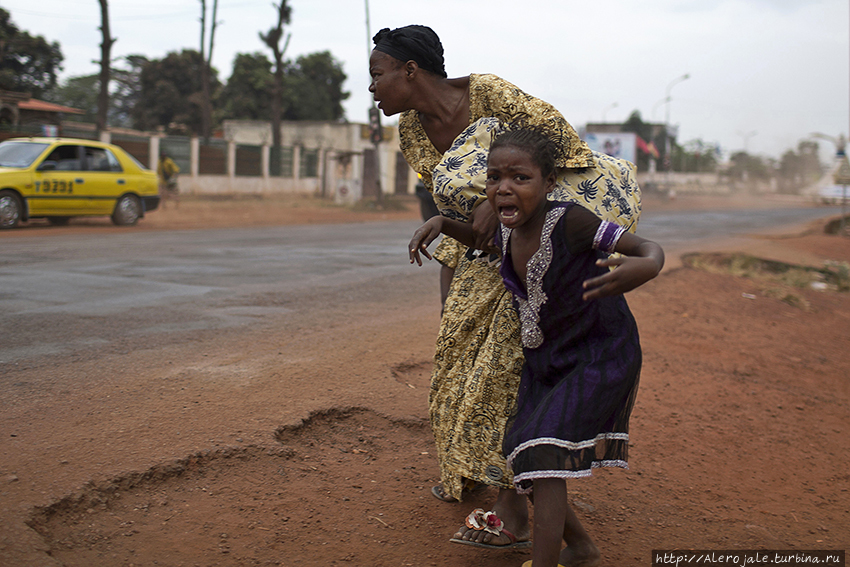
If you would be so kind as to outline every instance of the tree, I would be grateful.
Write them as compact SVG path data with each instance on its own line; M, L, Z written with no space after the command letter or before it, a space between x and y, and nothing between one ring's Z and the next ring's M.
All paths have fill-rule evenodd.
M149 61L142 55L129 55L119 59L119 64L110 68L111 80L111 89L109 94L108 123L113 126L134 127L132 112L139 100L141 92L140 79L141 69ZM82 110L85 114L71 118L96 123L99 106L100 74L68 77L59 85L45 95L45 100L66 106Z
M771 174L770 164L764 159L758 156L753 156L744 151L740 151L733 154L730 158L730 167L728 172L729 176L736 180L744 181L751 180L765 180L770 178Z
M716 144L708 144L699 139L688 141L683 146L675 145L673 148L673 160L674 170L678 171L703 173L716 171L718 163L717 157L718 153Z
M647 143L654 142L652 135L652 125L648 123L643 122L640 112L638 110L634 110L623 124L622 129L623 132L630 132L634 133ZM647 171L649 168L649 155L643 152L638 152L636 157L637 161L636 165L640 171ZM658 149L663 152L663 139L661 145L655 144Z
M792 149L787 150L781 157L777 170L780 191L793 193L806 186L817 181L822 174L822 167L818 156L819 148L818 143L812 140L803 140L798 143L797 153Z
M99 0L101 11L102 22L100 28L102 33L101 54L98 106L96 126L98 134L104 132L108 126L109 98L110 68L110 56L112 44L116 41L116 38L112 38L110 32L107 0Z
M206 4L205 0L200 0L201 4L201 44L200 48L201 66L200 78L201 84L201 134L206 142L208 143L211 131L212 116L211 87L210 83L211 75L211 62L214 44L215 31L218 23L216 19L217 15L217 8L218 0L213 0L212 17L210 28L209 46L205 46L206 17Z
M88 123L96 120L98 111L99 75L94 74L82 76L71 77L45 95L45 99L55 103L81 110L85 113L80 118Z
M142 90L141 85L141 71L149 62L146 56L135 54L119 58L120 65L112 69L112 80L113 90L111 96L110 124L127 127L133 127L133 110L137 104L140 104Z
M288 103L283 117L289 120L339 120L344 118L344 109L341 103L349 97L350 93L343 91L343 84L347 77L342 69L342 65L327 51L323 51L298 57L295 62L287 71L287 87Z
M56 86L58 72L61 68L63 57L58 42L49 43L41 36L31 36L28 32L22 31L11 21L10 12L0 7L0 89L27 93L36 98L40 98Z
M274 77L272 73L272 64L264 54L259 53L251 54L237 54L234 60L232 73L219 98L220 115L225 118L260 120L266 120L272 115L271 106L272 95L274 88Z
M277 25L265 34L259 33L260 39L272 50L274 58L274 78L271 99L271 117L273 144L273 167L276 171L281 145L281 134L280 130L281 116L284 68L284 55L291 39L291 34L287 34L282 48L280 43L284 35L283 26L290 24L291 9L287 4L287 0L280 0L280 4L273 4L278 12L278 18Z
M150 60L141 69L139 99L132 111L134 122L137 128L153 130L160 126L166 127L170 132L201 132L202 87L200 78L203 61L200 54L193 50L184 50L179 53L173 51L160 60ZM215 69L210 68L211 91L218 89L219 85Z
M341 90L346 77L341 66L327 51L299 57L295 62L287 61L282 62L283 92L281 99L281 117L288 120L341 120L344 116L343 102L350 94ZM272 118L275 114L272 104L275 81L271 62L261 53L237 54L234 61L233 72L219 98L221 118L264 120Z

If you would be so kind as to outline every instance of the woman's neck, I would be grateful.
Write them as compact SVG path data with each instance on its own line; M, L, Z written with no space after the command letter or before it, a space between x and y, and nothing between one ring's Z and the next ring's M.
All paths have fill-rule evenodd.
M417 107L420 123L434 146L441 154L446 152L454 140L469 124L469 77L453 78L433 83L431 88L422 92L419 98L423 103Z

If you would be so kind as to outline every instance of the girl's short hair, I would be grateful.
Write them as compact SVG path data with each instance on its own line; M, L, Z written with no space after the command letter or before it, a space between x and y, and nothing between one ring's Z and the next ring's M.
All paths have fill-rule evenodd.
M527 126L516 128L508 127L496 136L490 146L490 152L501 147L514 147L528 153L534 163L539 167L544 178L555 173L555 144L549 137L539 130Z

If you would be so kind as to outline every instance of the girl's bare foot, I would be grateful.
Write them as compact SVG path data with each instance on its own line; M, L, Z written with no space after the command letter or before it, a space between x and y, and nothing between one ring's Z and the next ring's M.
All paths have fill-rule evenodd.
M601 564L601 555L599 549L591 541L587 545L577 546L568 546L561 551L559 558L559 564L565 567L595 567Z

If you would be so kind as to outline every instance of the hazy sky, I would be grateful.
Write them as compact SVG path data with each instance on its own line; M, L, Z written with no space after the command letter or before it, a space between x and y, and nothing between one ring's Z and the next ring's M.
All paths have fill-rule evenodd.
M364 122L371 102L368 86L367 2L371 35L383 28L417 23L431 26L443 39L448 76L492 72L556 106L577 129L589 122L624 121L633 110L639 110L645 121L665 121L665 98L670 88L670 122L680 126L680 142L696 139L719 144L726 152L743 150L776 158L813 132L847 136L850 123L850 7L847 0L427 0L288 0L293 10L288 58L328 49L349 75L344 87L352 94L345 105L347 119ZM184 48L198 49L200 40L200 0L111 0L110 9L114 56L138 53L154 59ZM65 59L62 78L98 72L100 9L95 0L1 0L19 28L60 43ZM220 0L213 63L223 81L228 79L235 53L269 52L257 37L276 23L272 0ZM822 141L825 157L834 153L831 142Z

